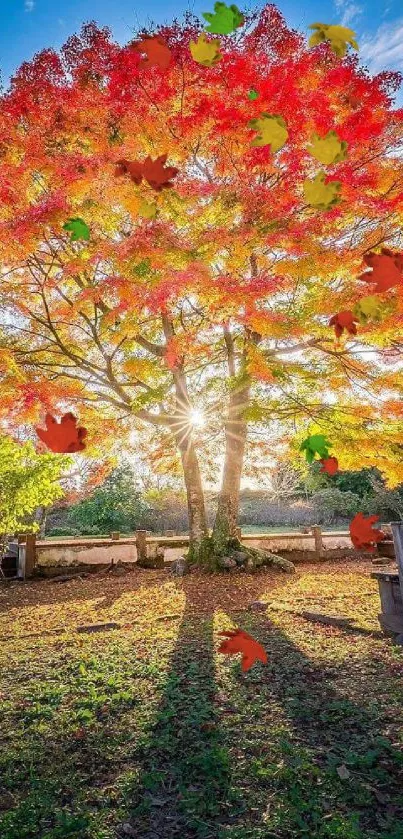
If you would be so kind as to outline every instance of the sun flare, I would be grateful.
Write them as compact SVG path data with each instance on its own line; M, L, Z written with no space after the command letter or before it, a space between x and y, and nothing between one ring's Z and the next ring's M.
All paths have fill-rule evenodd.
M205 424L205 418L202 411L198 409L192 409L189 415L192 426L202 428Z

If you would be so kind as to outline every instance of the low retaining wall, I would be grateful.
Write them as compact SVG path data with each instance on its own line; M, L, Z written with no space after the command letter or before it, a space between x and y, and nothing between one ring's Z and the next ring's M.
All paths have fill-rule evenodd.
M138 563L144 567L163 567L164 563L170 563L186 551L189 543L188 537L170 536L150 536L145 530L137 532L135 536L116 539L106 538L77 538L35 541L34 537L28 536L26 550L30 539L30 560L26 567L26 576L30 576L35 563L35 574L43 572L50 575L58 569L98 569L109 566L113 563ZM238 530L238 537L243 544L258 548L264 548L278 554L296 563L306 561L318 561L345 556L361 556L362 552L355 550L352 546L349 531L322 532L319 526L314 526L309 533L282 532L284 533L243 534ZM378 554L394 558L393 541L388 541L378 545Z

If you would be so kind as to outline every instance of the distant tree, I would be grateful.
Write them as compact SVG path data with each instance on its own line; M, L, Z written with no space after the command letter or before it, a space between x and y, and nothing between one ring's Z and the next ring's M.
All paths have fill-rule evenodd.
M130 467L126 464L122 464L113 471L102 485L96 489L91 495L69 509L68 516L68 525L84 535L95 534L107 534L113 531L120 531L124 533L132 532L144 524L145 518L149 511L148 505L142 500L140 491L136 485L135 477Z

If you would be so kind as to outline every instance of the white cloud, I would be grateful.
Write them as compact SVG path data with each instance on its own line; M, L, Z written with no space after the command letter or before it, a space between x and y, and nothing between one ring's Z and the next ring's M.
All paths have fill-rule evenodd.
M359 43L360 49L359 53L361 61L367 65L372 73L374 74L386 69L403 71L403 17L392 22L381 24L373 36L364 36Z
M28 12L32 12L35 6L35 4L34 0L25 0L24 7L25 11Z
M341 26L346 26L350 23L357 17L362 14L363 8L355 3L348 0L335 0L335 7L338 14L342 14L342 18L339 22Z

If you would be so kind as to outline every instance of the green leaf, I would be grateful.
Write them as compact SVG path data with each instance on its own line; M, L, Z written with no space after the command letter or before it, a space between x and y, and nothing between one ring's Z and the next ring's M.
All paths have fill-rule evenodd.
M202 16L208 21L209 25L205 27L208 32L216 34L229 34L244 23L244 17L236 5L227 6L224 2L216 2L214 6L214 13L202 13Z
M71 218L63 225L63 229L71 233L71 241L86 240L87 242L90 238L90 230L88 226L85 221L81 218L77 217L78 218Z

